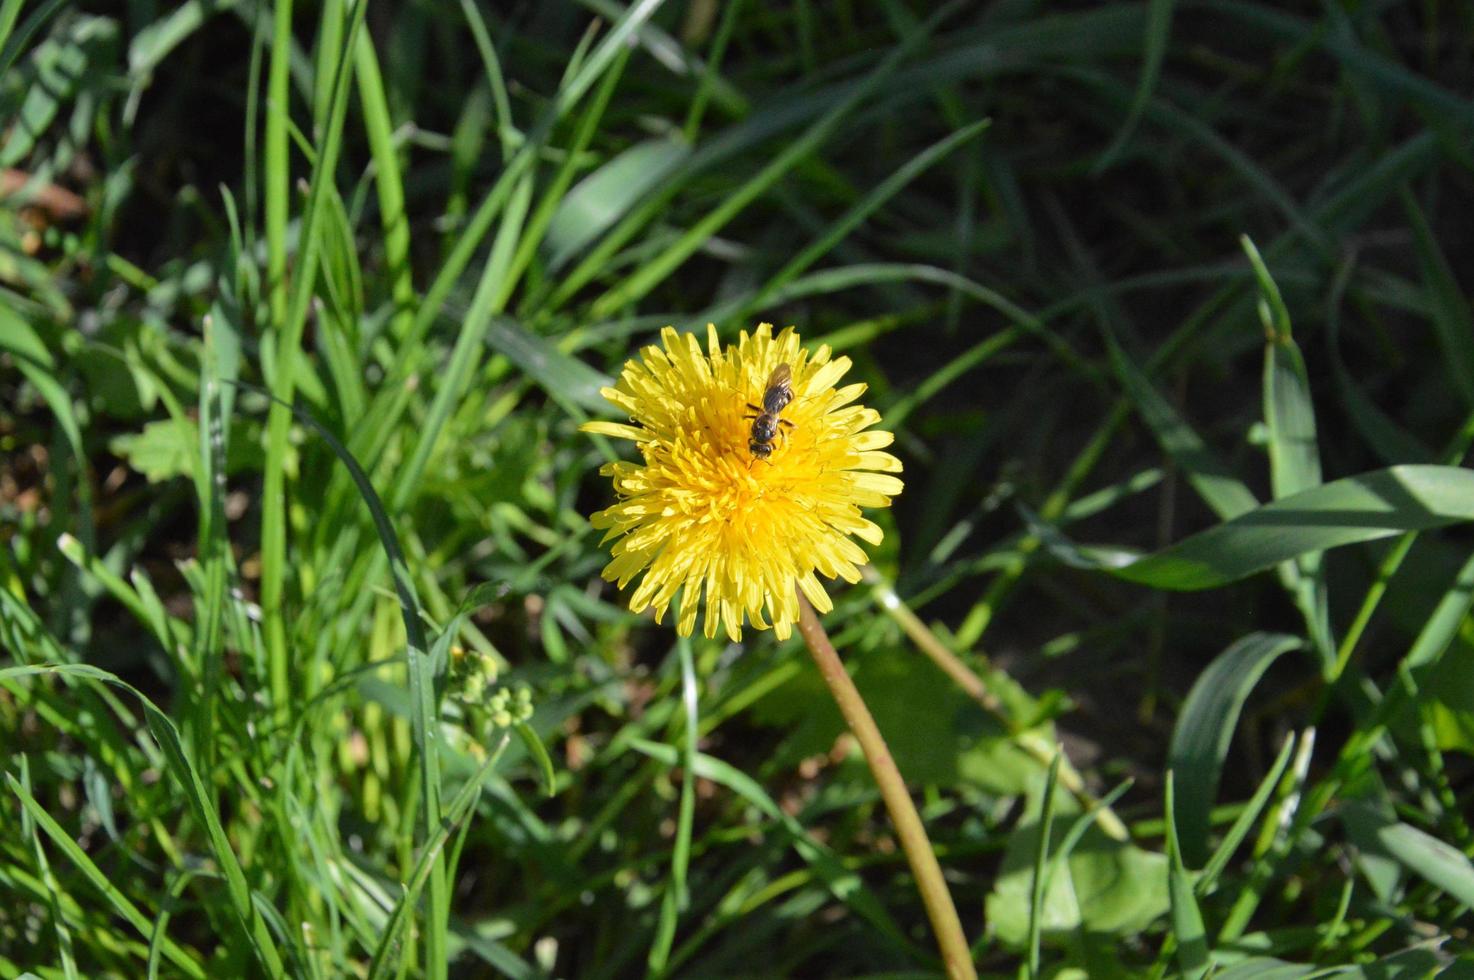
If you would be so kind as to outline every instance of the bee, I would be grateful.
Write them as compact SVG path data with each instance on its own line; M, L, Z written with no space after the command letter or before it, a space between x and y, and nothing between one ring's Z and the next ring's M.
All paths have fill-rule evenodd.
M781 363L774 368L768 379L760 407L749 402L747 406L753 413L743 417L753 419L750 435L749 449L754 458L767 460L773 449L773 441L780 432L780 426L795 427L793 423L780 417L780 413L793 399L791 367L786 363Z

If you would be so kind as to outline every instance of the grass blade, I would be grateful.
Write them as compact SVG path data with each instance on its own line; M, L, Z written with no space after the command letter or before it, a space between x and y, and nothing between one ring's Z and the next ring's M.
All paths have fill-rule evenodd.
M1204 501L1223 519L1230 519L1253 510L1259 503L1250 490L1211 451L1194 430L1157 391L1145 374L1126 354L1112 334L1107 333L1105 338L1116 373L1128 396L1163 448L1183 469L1189 481Z
M208 805L205 789L187 756L177 730L169 718L138 690L109 672L84 664L62 665L52 664L0 669L0 679L49 673L67 677L84 677L114 685L138 698L150 730L163 752L166 767L184 791L195 817L205 828L232 902L252 947L270 977L286 976L276 945L252 901L250 889L216 811ZM78 856L87 863L77 865L104 890L115 908L147 936L151 931L151 924L120 894L114 895L111 884L61 829L8 773L12 790L16 792L53 839L63 846L76 864ZM177 949L171 960L180 966L183 954Z
M1182 709L1169 746L1169 764L1178 788L1176 815L1184 860L1196 866L1208 857L1209 815L1242 706L1260 677L1280 655L1301 645L1300 638L1281 634L1255 633L1236 642L1217 657L1196 681Z
M798 138L789 144L759 172L728 194L721 203L658 255L641 265L637 271L593 302L589 313L595 318L606 318L641 298L663 281L732 219L829 138L842 120L875 91L930 33L932 29L956 9L956 3L946 5L892 51L837 105Z
M1159 588L1190 591L1221 586L1305 554L1388 537L1405 531L1426 530L1474 520L1474 472L1455 467L1408 464L1334 481L1263 506L1150 555L1108 569L1123 579Z
M1169 864L1168 873L1168 889L1171 902L1172 936L1177 944L1177 954L1183 977L1198 980L1206 974L1209 964L1209 954L1206 932L1190 876L1183 864L1176 826L1174 792L1174 770L1169 769L1166 774L1164 802L1167 852Z

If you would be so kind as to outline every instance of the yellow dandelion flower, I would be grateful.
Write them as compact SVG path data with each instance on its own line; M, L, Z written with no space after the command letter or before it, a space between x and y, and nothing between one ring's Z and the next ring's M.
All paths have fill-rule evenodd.
M852 536L877 546L883 531L861 515L861 507L885 507L902 488L899 459L881 450L893 442L893 434L869 428L881 420L875 410L853 404L867 388L863 383L835 387L852 363L848 357L833 358L827 345L809 353L791 326L774 337L768 323L723 350L711 325L705 354L695 336L665 328L661 346L649 346L626 364L617 385L600 393L636 423L590 422L582 430L635 441L644 462L613 462L600 469L611 478L619 501L590 519L614 544L603 577L622 587L644 572L629 601L633 612L653 607L658 622L679 593L678 632L692 634L703 589L706 603L705 636L715 637L719 620L732 640L740 640L743 619L786 640L799 616L799 590L822 613L833 606L815 573L856 583L866 554ZM785 364L790 368L792 399L783 409L770 456L760 460L751 450L754 411L775 368Z

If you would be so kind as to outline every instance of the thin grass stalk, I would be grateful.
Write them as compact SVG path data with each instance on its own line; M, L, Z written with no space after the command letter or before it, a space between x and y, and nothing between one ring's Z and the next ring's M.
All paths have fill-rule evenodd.
M924 654L971 698L996 719L1011 733L1018 748L1043 765L1051 765L1060 748L1035 732L1020 730L1004 705L975 671L942 642L870 565L861 569L865 581L871 584L879 605L902 629L917 647ZM1118 816L1107 806L1097 806L1099 801L1085 786L1083 779L1066 758L1060 764L1059 783L1078 800L1086 810L1094 809L1097 825L1110 837L1124 842L1130 839L1130 833Z

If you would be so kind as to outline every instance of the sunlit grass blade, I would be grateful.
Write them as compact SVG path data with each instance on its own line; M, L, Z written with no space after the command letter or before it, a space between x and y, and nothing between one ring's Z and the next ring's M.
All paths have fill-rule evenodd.
M717 232L831 136L841 121L872 95L938 24L954 11L956 3L944 6L890 53L837 105L794 141L788 144L755 175L733 190L720 203L658 255L645 262L629 277L606 292L591 304L590 313L596 318L605 318L642 297L670 275Z
M367 972L369 980L383 980L403 968L397 954L413 922L420 895L433 873L434 868L443 864L443 850L452 833L471 815L480 796L484 778L499 759L506 742L504 737L501 744L478 768L450 801L438 826L422 843L416 860L381 934L379 945L375 950Z
M687 878L691 856L691 839L695 808L695 776L694 761L697 755L700 726L698 708L698 681L689 639L680 637L676 645L681 668L684 735L682 746L682 781L675 841L672 849L669 882L662 899L655 937L645 960L653 974L664 974L680 915L690 903Z
M411 719L419 780L422 843L442 823L440 762L439 705L435 687L437 669L426 641L420 614L420 605L409 567L390 518L371 481L351 453L338 439L309 415L293 407L289 411L304 424L314 429L346 468L370 514L388 562L405 629ZM429 868L429 920L424 926L428 972L433 976L444 976L447 966L445 946L449 912L448 886L443 851L436 847ZM413 827L406 821L406 833L413 834Z
M65 980L75 980L78 976L73 948L72 935L62 912L61 889L53 874L39 835L37 835L31 808L23 808L21 816L21 837L30 841L39 876L47 891L51 926L56 938L57 953ZM19 786L29 798L32 792L28 756L20 755L18 759L19 767Z
M548 226L545 243L550 271L557 271L589 243L593 241L636 202L668 176L677 165L689 156L689 147L666 138L655 138L635 145L612 158L577 184L561 200Z
M1296 739L1292 734L1286 736L1279 753L1250 800L1246 803L1227 832L1205 864L1195 886L1195 891L1200 895L1205 895L1211 890L1250 831L1276 788L1293 754Z
M0 76L7 74L30 41L53 16L66 7L68 0L47 0L32 10L20 27L12 34L21 4L18 0L6 0L4 7L0 9L0 26L4 27L3 34L8 35L8 40L0 39Z
M1433 529L1474 519L1474 472L1456 467L1413 465L1394 467L1336 481L1272 502L1140 559L1115 562L1109 570L1123 579L1154 587L1177 590L1197 590L1221 586L1305 554L1388 537L1404 531Z
M68 859L101 894L113 911L135 928L141 935L148 936L152 929L152 922L107 877L54 819L32 797L27 789L8 771L5 775L7 783L29 815ZM165 939L163 946L164 954L184 975L200 980L204 980L206 974L202 964L176 943Z
M798 276L850 235L856 228L914 180L950 154L955 149L974 139L990 125L991 120L983 119L962 127L918 153L868 192L830 225L812 242L770 277L750 303L751 310L761 309L771 296Z
M397 147L394 142L394 129L373 40L368 32L359 32L353 51L355 85L359 93L365 128L375 168L375 185L379 206L384 254L394 311L390 321L390 333L397 339L403 338L412 327L416 294L409 261L410 229L406 212L405 195Z
M274 361L266 367L266 379L275 399L269 408L261 522L261 602L271 684L272 708L279 723L285 720L292 698L287 628L283 618L286 599L287 563L285 480L292 404L298 384L296 373L303 358L301 347L325 236L319 230L328 213L329 191L342 147L352 59L340 58L338 72L333 78L328 121L317 148L298 234L299 252L291 284L286 283L286 236L288 161L286 144L288 120L287 66L291 55L291 3L285 0L277 6L269 95L274 104L267 114L266 208L268 256L267 281L273 324ZM365 6L355 5L345 44L352 45L363 22Z
M108 672L83 664L68 665L42 665L0 669L0 679L48 673L99 680L123 689L139 700L150 730L163 752L167 768L183 790L196 819L204 826L236 912L255 952L269 976L285 976L284 967L274 941L253 904L250 889L217 813L209 803L204 787L188 758L174 724L141 692ZM146 935L151 931L144 917L106 882L102 874L49 816L45 815L18 783L7 773L11 786L54 840L68 852L68 856L104 890L116 909ZM170 960L189 971L184 953L176 948ZM86 864L78 863L79 856Z

